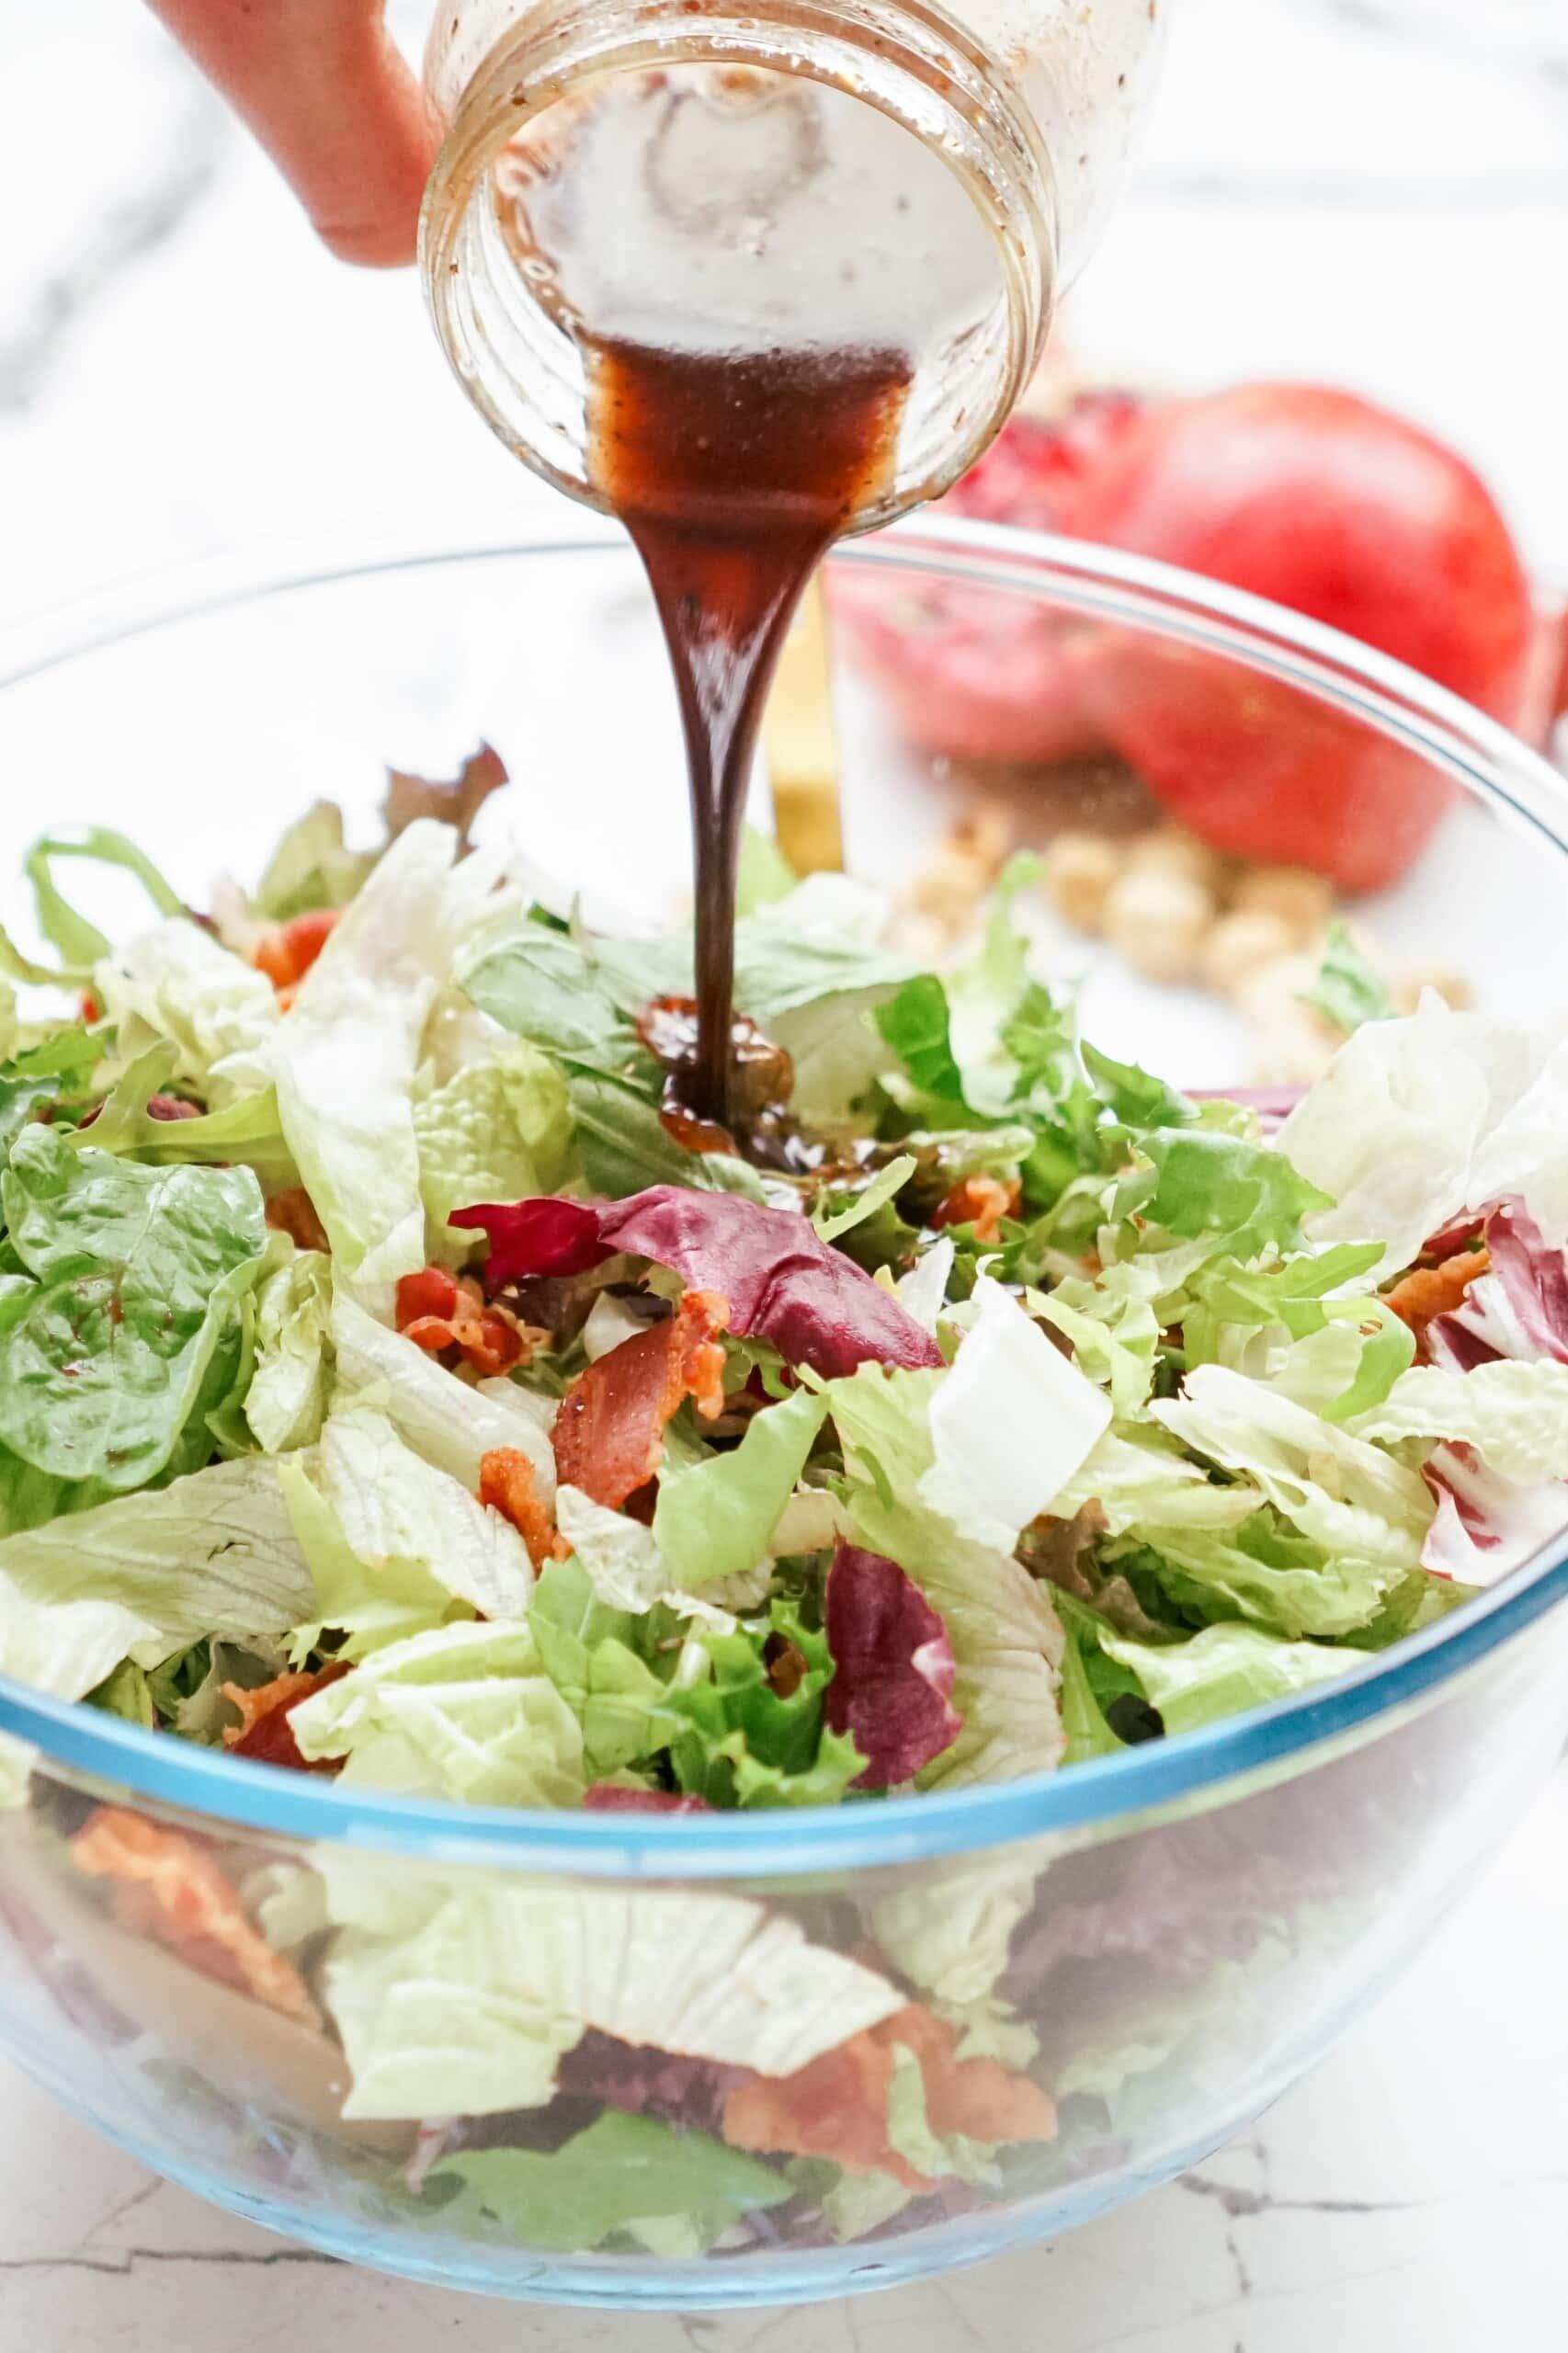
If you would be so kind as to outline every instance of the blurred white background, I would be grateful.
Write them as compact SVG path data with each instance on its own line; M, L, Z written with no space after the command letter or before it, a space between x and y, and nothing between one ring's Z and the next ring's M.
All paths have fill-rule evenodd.
M359 276L326 259L258 152L209 96L134 0L0 0L0 621L148 564L393 512L518 506L543 494L489 438L446 376L412 274ZM1166 86L1129 198L1062 329L1084 372L1183 386L1278 372L1346 381L1397 404L1455 440L1494 481L1538 566L1568 577L1568 465L1563 465L1563 262L1568 254L1568 4L1556 0L1176 0ZM429 7L392 0L398 29L416 47Z

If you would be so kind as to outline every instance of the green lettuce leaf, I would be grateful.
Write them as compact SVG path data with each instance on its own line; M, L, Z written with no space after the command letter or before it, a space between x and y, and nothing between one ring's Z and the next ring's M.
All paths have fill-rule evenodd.
M34 1045L15 1052L0 1068L0 1173L6 1166L14 1142L41 1109L85 1096L97 1066L108 1050L106 1033L77 1024L60 1030Z
M149 1159L163 1165L242 1165L252 1168L269 1188L288 1187L296 1181L296 1171L282 1136L275 1093L269 1086L236 1095L220 1109L196 1117L171 1120L155 1118L149 1108L152 1097L172 1086L178 1052L174 1041L165 1040L153 1042L121 1070L91 1124L67 1132L68 1142L98 1151Z
M147 1483L175 1462L187 1423L231 1386L221 1352L241 1346L240 1299L260 1273L267 1240L259 1188L248 1170L195 1168L153 1169L86 1148L75 1152L56 1130L34 1125L17 1139L2 1188L11 1245L31 1282L17 1282L0 1306L0 1445L51 1477L120 1490Z
M454 979L476 1007L522 1041L571 1063L601 1072L622 1073L642 1055L633 1025L596 965L589 946L568 932L524 915L510 915L488 925L459 950L454 961Z
M256 894L256 913L279 924L303 913L343 907L358 892L375 862L374 854L349 851L345 845L343 811L334 803L319 800L288 828L275 849Z
M651 2118L608 2110L551 2154L509 2147L471 2152L446 2158L427 2179L426 2195L440 2204L443 2228L466 2225L482 2234L498 2231L511 2243L546 2250L589 2250L622 2234L646 2245L658 2222L676 2217L687 2223L678 2252L699 2254L746 2213L778 2205L795 2194L786 2177L704 2133L675 2130ZM677 2251L658 2233L660 2252Z
M1156 1171L1154 1191L1139 1205L1146 1222L1176 1237L1223 1236L1232 1256L1250 1256L1270 1245L1285 1251L1301 1245L1302 1219L1333 1207L1332 1199L1304 1178L1280 1151L1207 1129L1153 1132L1142 1139L1142 1147Z
M121 869L138 879L159 914L166 917L186 917L186 905L155 866L126 837L108 828L97 827L74 837L45 837L34 843L23 861L23 870L32 886L39 927L67 966L83 970L111 952L109 940L66 902L54 880L53 868L58 859L81 859Z
M1318 977L1307 999L1329 1022L1347 1036L1366 1022L1390 1018L1394 1009L1384 981L1369 965L1346 925L1337 921L1329 926Z
M727 1154L692 1154L675 1142L662 1126L654 1096L621 1080L589 1068L571 1069L568 1084L574 1134L585 1181L591 1193L616 1199L657 1184L672 1184L702 1189L735 1192L759 1201L766 1198L759 1179L747 1162Z
M903 1978L945 2010L968 2009L991 1998L1006 1970L1013 1933L1030 1909L1047 1860L1043 1854L1019 1848L980 1860L930 1865L916 1878L876 1901L871 1921L879 1946Z
M634 1614L646 1613L672 1581L652 1529L624 1513L600 1505L569 1483L558 1486L556 1493L557 1524L562 1536L590 1579L597 1597L614 1610Z
M295 1705L289 1725L305 1758L347 1757L340 1779L346 1785L492 1805L563 1807L579 1802L584 1785L583 1744L577 1720L541 1668L527 1620L515 1624L460 1623L441 1627L378 1650L353 1672Z
M894 2065L887 2098L888 2145L917 2170L934 2179L951 2178L996 2188L1002 2177L995 2164L993 2147L959 2135L937 2136L931 2129L926 2110L923 2071L917 2055L904 2045L894 2044Z
M740 1626L731 1634L699 1628L687 1638L665 1701L680 1723L669 1748L680 1788L721 1807L771 1807L838 1803L866 1765L852 1738L824 1730L822 1696L834 1672L824 1636L805 1627L794 1611L777 1602L767 1624ZM788 1643L798 1663L800 1680L788 1693L775 1688L767 1658L775 1639Z
M665 1749L681 1726L670 1707L666 1685L639 1653L647 1633L646 1621L601 1599L584 1563L574 1557L545 1564L535 1589L528 1620L542 1665L581 1726L588 1769L599 1779Z
M1357 1651L1283 1640L1250 1624L1228 1623L1209 1627L1184 1643L1156 1647L1105 1629L1099 1637L1104 1650L1131 1671L1173 1735L1278 1699L1338 1677L1360 1662Z
M661 1476L652 1533L667 1569L666 1582L685 1591L699 1591L716 1582L751 1571L768 1555L770 1539L806 1462L827 1410L823 1400L803 1390L755 1414L738 1447L684 1466L667 1461Z
M308 1567L312 1589L307 1606L300 1611L292 1631L290 1660L301 1665L317 1646L324 1630L333 1629L344 1636L336 1654L352 1661L438 1626L472 1617L472 1609L440 1583L424 1560L393 1558L367 1565L349 1544L336 1512L307 1471L304 1455L279 1458L274 1466L296 1543Z
M787 898L799 887L801 879L775 839L748 824L743 826L737 884L737 914L743 921L767 907Z

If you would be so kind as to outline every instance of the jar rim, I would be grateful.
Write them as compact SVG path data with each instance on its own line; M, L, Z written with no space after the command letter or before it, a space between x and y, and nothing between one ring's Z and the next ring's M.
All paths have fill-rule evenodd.
M963 402L937 468L926 467L856 515L852 533L878 529L948 486L978 458L1017 404L1038 363L1050 324L1058 278L1057 201L1051 162L1033 118L997 62L932 0L719 0L692 11L684 0L540 0L504 35L463 83L426 190L419 227L419 264L427 308L449 367L494 433L537 473L580 504L610 511L586 472L551 453L566 440L501 363L489 369L460 251L496 160L520 128L613 77L685 65L753 68L840 90L896 122L937 158L962 188L994 243L1006 347L984 398ZM539 351L540 391L568 391L549 344ZM531 408L536 423L531 435L520 422Z

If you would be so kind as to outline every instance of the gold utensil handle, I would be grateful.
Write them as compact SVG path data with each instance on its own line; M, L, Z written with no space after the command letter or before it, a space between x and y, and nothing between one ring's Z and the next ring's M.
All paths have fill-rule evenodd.
M771 786L776 835L780 850L799 874L843 869L838 759L832 699L829 631L824 586L819 574L808 585L782 649L764 724L764 743Z

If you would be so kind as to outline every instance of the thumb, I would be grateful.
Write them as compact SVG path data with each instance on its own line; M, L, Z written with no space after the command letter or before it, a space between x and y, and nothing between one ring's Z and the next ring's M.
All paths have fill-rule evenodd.
M439 140L439 128L418 83L393 44L383 22L384 0L151 0L155 12L257 137L298 194L317 231L334 253L347 261L375 266L397 265L413 259L420 200Z

